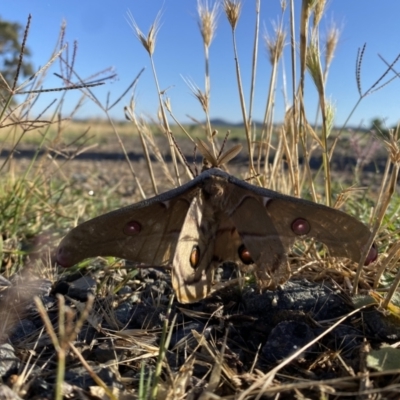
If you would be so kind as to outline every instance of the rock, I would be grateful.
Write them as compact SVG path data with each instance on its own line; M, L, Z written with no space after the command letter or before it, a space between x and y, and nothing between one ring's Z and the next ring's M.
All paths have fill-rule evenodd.
M281 361L287 358L315 338L315 336L311 328L305 323L296 321L285 321L280 323L273 329L261 351L262 356L270 363L273 363ZM307 350L296 357L296 359L305 358L307 354L313 352L315 346L311 346Z
M4 377L9 375L12 373L17 373L20 366L20 361L15 355L15 350L11 344L6 343L0 345L0 377Z
M96 280L89 276L84 276L70 283L68 290L68 296L79 301L86 302L89 294L95 295L96 289Z

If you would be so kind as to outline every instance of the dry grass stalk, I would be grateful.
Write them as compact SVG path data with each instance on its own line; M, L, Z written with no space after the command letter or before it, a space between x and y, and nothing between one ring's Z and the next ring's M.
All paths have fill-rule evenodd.
M306 56L306 65L316 87L319 97L319 102L322 118L322 131L321 138L323 146L322 147L323 161L324 171L325 191L326 205L331 206L332 198L331 187L330 164L329 152L327 140L329 133L329 122L327 118L327 106L325 96L325 84L322 71L320 59L320 55L317 38L313 37L307 49ZM330 118L331 122L332 118Z
M217 3L210 7L207 0L198 0L197 4L197 8L199 19L199 27L203 42L205 65L205 89L204 93L201 93L200 89L194 90L194 87L191 87L192 92L199 100L205 113L207 124L207 137L213 147L214 155L216 150L215 149L209 112L209 106L211 86L209 68L209 49L215 34L217 23L218 10Z
M386 252L386 258L380 258L378 263L374 278L373 289L376 290L378 289L381 277L384 272L387 271L389 272L394 270L395 267L397 267L398 258L400 255L400 242L397 242L390 246L390 247Z
M236 39L236 27L239 19L241 8L241 0L224 0L223 5L224 10L232 29L232 34L233 48L235 61L236 75L237 81L243 121L245 127L247 143L249 155L249 172L250 176L254 176L256 172L254 167L253 154L253 146L252 141L251 126L249 126L249 120L247 117L247 113L243 90L242 80L241 76L239 59L237 50Z
M400 155L399 128L397 128L395 132L393 130L389 131L389 138L383 141L388 153L388 157L384 174L381 183L380 191L377 201L377 205L374 210L374 213L372 217L372 230L370 240L367 246L367 250L365 250L359 264L354 282L355 286L352 294L357 294L357 286L363 265L368 253L370 247L373 243L376 235L381 226L386 213L396 189L400 165ZM386 304L388 304L394 293L395 289L393 287L391 291L385 299ZM381 268L375 279L375 286L383 271ZM398 275L393 285L396 289L400 280Z
M171 103L169 98L167 98L164 103L166 108L169 113L171 117L188 139L193 143L195 143L195 141L193 137L192 136L180 121L175 116L173 112L172 113L172 108Z
M57 370L57 377L55 395L56 400L62 400L62 385L64 381L65 371L65 361L68 348L73 346L72 343L82 327L88 316L93 304L94 298L93 296L89 296L85 308L78 319L74 324L74 313L70 308L65 306L65 302L64 297L59 295L58 298L59 303L58 304L59 313L58 326L59 336L56 334L46 310L39 298L35 297L35 303L45 325L47 332L51 339L57 354L58 359ZM115 398L101 379L96 375L97 381L109 395L111 399ZM92 375L95 375L92 370Z
M144 119L140 119L139 124L140 129L144 140L145 140L146 146L149 146L154 156L160 164L165 177L170 184L174 186L174 180L171 174L168 164L165 160L163 155L156 141L150 128ZM188 177L191 177L190 171L186 169Z
M134 96L132 96L129 107L125 107L125 116L131 120L134 124L138 132L139 136L142 146L143 152L145 156L150 178L153 186L153 190L156 195L158 194L157 186L152 166L152 164L146 143L144 139L143 134L141 127L138 122L135 113L135 101ZM146 198L142 188L140 184L138 185L141 194L144 199ZM135 173L136 182L138 183L138 179Z
M253 44L252 68L251 70L252 72L251 78L250 95L249 107L248 120L248 125L250 126L252 125L252 121L253 105L255 88L256 78L257 65L258 53L258 48L259 28L260 16L261 0L256 0L256 17L255 30ZM257 169L260 171L260 168Z
M270 151L272 144L273 123L274 119L273 112L273 106L275 102L275 96L277 81L277 73L280 60L282 56L286 38L286 33L283 26L283 15L281 21L274 26L275 35L272 39L268 34L264 34L264 40L269 54L269 58L272 68L270 78L269 87L264 115L262 131L260 140L266 144L264 156L264 165L265 173L267 173ZM258 158L258 165L260 165L261 153L260 151Z
M172 159L175 172L176 180L178 186L181 185L181 181L177 163L176 150L171 136L171 132L165 110L163 99L164 92L161 91L155 67L153 55L156 43L156 38L159 31L161 12L159 12L150 28L147 38L138 27L132 14L127 13L135 33L138 39L149 54L153 75L157 89L159 101L159 107L162 117L162 121L165 135L168 139Z
M388 152L388 158L382 180L379 194L377 202L377 207L375 207L373 216L372 217L372 230L370 239L364 251L360 261L354 281L354 286L353 295L357 294L358 287L357 287L364 262L368 254L369 249L373 244L376 234L380 228L389 205L396 188L397 184L398 175L400 167L400 148L398 138L399 131L397 128L396 132L389 132L389 139L383 141ZM388 297L388 303L391 297Z

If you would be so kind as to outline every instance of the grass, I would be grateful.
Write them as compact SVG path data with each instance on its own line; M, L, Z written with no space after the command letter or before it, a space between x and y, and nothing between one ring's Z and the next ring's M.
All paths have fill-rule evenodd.
M0 304L0 335L5 342L19 320L24 318L26 306L39 291L35 276L45 277L56 283L68 273L55 268L52 256L59 239L71 228L91 217L178 185L192 177L182 153L192 155L196 137L207 141L215 157L221 142L220 135L227 127L214 125L210 117L210 98L212 91L212 77L209 73L209 50L217 28L216 7L199 1L199 28L202 36L205 68L203 90L195 82L187 82L204 112L204 124L183 125L179 123L167 98L158 88L160 118L145 122L135 114L135 97L124 111L129 122L114 121L108 113L140 79L140 71L127 89L112 105L102 104L95 95L95 84L81 80L74 68L76 53L74 47L68 53L64 42L65 26L61 30L55 51L49 56L49 62L29 80L19 85L19 67L13 83L2 82L7 90L0 114L1 151L8 150L8 156L0 159L0 235L1 275L7 280L19 277L22 282L13 290L6 290ZM326 253L309 244L296 247L291 260L294 275L299 278L333 280L347 296L374 290L384 294L381 307L396 310L392 301L400 280L397 237L399 232L397 217L400 204L395 194L400 158L398 130L374 139L368 134L349 131L345 125L338 130L333 127L333 108L326 99L325 88L340 32L333 25L324 42L320 34L320 21L325 12L325 1L302 1L300 20L294 18L294 1L282 2L274 33L264 38L271 65L270 83L262 125L254 125L252 101L257 85L257 62L259 47L259 9L265 5L259 0L255 0L256 20L254 31L250 93L244 93L236 39L241 1L223 0L220 12L228 19L232 34L232 52L235 56L236 83L242 111L242 127L232 126L229 141L241 141L246 147L247 163L241 167L231 164L234 172L253 183L296 196L302 196L329 205L340 204L342 208L367 223L372 231L370 243L377 242L381 257L371 268L340 262L333 263ZM116 360L111 368L128 367L139 374L125 385L125 391L141 399L167 397L182 398L202 387L201 398L259 398L264 392L273 395L285 392L301 397L302 393L329 399L328 385L333 391L369 394L374 391L362 386L363 380L370 380L375 387L387 390L379 379L388 372L374 373L367 367L353 375L329 380L286 378L291 365L295 365L295 354L264 373L255 368L259 354L253 353L253 364L241 376L230 362L228 327L219 338L201 336L195 329L171 349L169 343L177 327L183 326L186 315L207 321L203 332L217 316L226 327L229 310L221 317L216 309L208 314L181 307L163 295L163 279L138 278L139 272L121 261L109 258L82 263L71 271L82 276L95 277L97 284L97 296L85 305L76 301L66 304L64 297L58 297L57 320L49 318L49 312L35 300L46 330L26 337L25 349L30 351L39 346L45 354L52 345L56 353L48 357L57 365L53 398L62 399L66 366L71 357L85 368L109 398L122 398L107 386L73 343L83 325L88 324L116 342L135 349L132 362ZM130 286L141 302L154 306L154 316L161 315L162 323L151 325L151 315L141 329L132 331L118 321L115 310L126 298L118 294L118 288ZM281 126L274 125L274 109L283 49L289 40L292 56L286 74L295 77L284 122ZM77 121L72 115L64 115L63 100L70 90L79 90L104 112L104 121ZM61 99L34 117L28 117L37 97L43 95L42 86L50 64L60 62L60 76L63 82ZM118 147L111 150L124 155L117 167L93 161L77 168L76 157L90 150L109 148L109 135L117 139ZM150 59L156 87L159 88L156 62L153 57L160 23L158 15L147 34L142 31L131 14L130 19L136 35ZM10 385L21 397L28 398L29 391L25 381L36 376L33 367L47 365L41 353L30 356L15 383ZM365 46L357 56L356 80L359 90L359 99L349 114L349 119L363 98L391 82L384 80L397 60L393 61L370 88L363 92L361 70ZM356 167L346 175L341 188L337 183L333 160L342 157L347 150L356 155ZM386 160L385 169L374 183L367 177L363 167L379 157ZM314 111L308 116L303 101L314 87L319 97L317 124ZM129 143L133 137L140 143L143 162L133 162L129 156ZM29 160L17 160L18 150L34 146L35 150ZM183 351L186 361L171 370L171 353L178 358ZM353 312L330 325L316 342L351 316ZM321 156L323 161L319 169L310 168L313 155ZM94 75L103 83L109 79L107 70ZM285 27L283 21L286 14L290 17L290 27ZM48 340L47 348L40 344L42 334ZM29 34L30 17L24 37L24 46ZM101 319L107 321L107 327L95 325ZM18 288L24 291L24 297L15 293ZM356 188L369 183L369 190ZM193 375L202 383L193 385ZM307 73L313 79L305 85ZM199 365L205 370L198 376Z

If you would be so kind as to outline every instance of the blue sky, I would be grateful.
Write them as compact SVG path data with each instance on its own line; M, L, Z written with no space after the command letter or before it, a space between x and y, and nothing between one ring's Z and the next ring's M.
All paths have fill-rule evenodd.
M182 77L190 79L202 89L204 84L204 63L202 42L197 23L196 0L62 0L41 1L19 0L5 2L0 12L0 18L25 24L28 14L33 14L28 43L33 55L31 60L36 68L46 63L54 47L62 20L67 22L66 40L71 44L76 40L78 44L75 68L81 77L87 77L110 66L114 67L118 75L117 79L93 90L101 101L106 101L107 91L114 100L123 92L142 67L146 68L136 88L137 112L145 116L155 116L159 107L148 55L135 37L127 17L129 9L139 26L145 33L161 8L163 12L154 58L161 88L170 88L168 92L175 116L182 122L188 122L187 114L204 121L204 115L198 101L194 98ZM355 80L355 62L358 48L367 43L362 70L362 84L365 91L386 68L378 54L390 62L400 53L399 27L400 4L398 0L373 1L357 0L330 0L322 28L326 30L333 19L341 30L341 36L329 75L326 94L336 107L335 125L342 125L359 98ZM211 96L211 117L224 119L234 123L242 120L236 82L232 46L231 31L224 14L220 12L216 36L210 50ZM372 118L378 117L386 120L388 126L395 125L400 117L400 80L396 79L393 83L374 94L365 98L351 119L350 125L368 127ZM246 98L248 99L255 14L255 0L244 0L242 12L237 31L239 57ZM270 73L270 68L263 40L260 45L254 115L254 119L260 121L263 117ZM264 26L272 33L271 21L276 21L280 14L280 0L261 0L261 35L265 31ZM309 117L315 115L317 97L312 85L308 80L306 88L306 103ZM283 68L281 66L279 80L275 122L283 121L284 109L281 93L283 89ZM83 117L104 117L103 113L90 100L86 100L78 116ZM123 107L130 100L127 96L112 112L114 118L123 119ZM61 94L53 93L41 96L38 107L43 107ZM66 110L75 104L78 94L69 93L66 102ZM51 77L45 82L45 87L60 86L59 80ZM288 45L284 57L284 64L289 75L290 58ZM295 0L297 16L301 1ZM57 72L59 67L57 62L50 71Z

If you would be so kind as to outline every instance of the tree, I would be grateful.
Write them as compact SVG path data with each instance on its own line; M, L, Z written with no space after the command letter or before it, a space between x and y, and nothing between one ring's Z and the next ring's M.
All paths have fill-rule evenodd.
M376 117L375 118L371 120L371 123L370 130L375 132L378 136L380 136L384 138L388 138L389 136L389 131L384 120L380 118Z
M22 44L22 40L24 32L23 26L18 23L6 21L0 18L0 72L9 85L12 86L19 61ZM27 59L31 54L28 48L25 45L24 56L20 70L20 76L25 77L29 76L33 74L33 68L31 63ZM0 85L3 90L3 85L0 80Z

